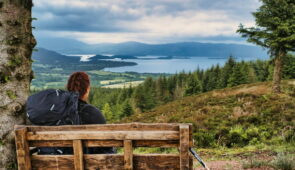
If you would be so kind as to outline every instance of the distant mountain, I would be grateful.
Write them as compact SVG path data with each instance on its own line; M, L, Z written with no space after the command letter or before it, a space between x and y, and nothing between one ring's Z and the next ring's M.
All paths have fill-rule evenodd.
M101 55L95 55L95 56L90 58L89 60L91 61L98 60L111 59L113 59L113 57Z
M151 55L168 56L185 56L208 57L227 57L230 55L237 57L266 57L267 55L266 51L259 47L255 46L236 44L209 43L189 42L174 43L164 44L148 44L136 42L114 43L104 43L91 45L87 44L74 40L59 38L60 39L38 40L38 47L44 47L51 50L57 51L61 53L76 54L88 54L92 53L97 54L107 54L120 55L141 56Z
M80 61L80 57L75 57L63 55L53 51L42 48L38 48L38 51L33 52L33 53L32 57L35 62L34 61L33 67L36 68L36 64L40 64L49 65L55 67L59 67L63 69L68 71L79 70L83 70L87 71L92 70L100 70L106 68L116 67L129 66L133 66L138 64L134 62L116 61L110 61L100 60L100 59L104 58L104 59L108 56L101 56L97 55L96 58L91 58L91 60L87 61ZM126 57L132 57L130 56L125 56ZM123 58L124 56L120 56ZM98 59L98 57L102 58ZM39 71L41 71L40 69L39 67Z
M97 55L95 56L90 58L90 61L99 60L108 59L112 59L119 58L124 60L125 59L137 59L137 57L129 55L117 55L109 56L101 55Z
M68 63L66 64L73 63L79 63L80 59L80 57L71 57L63 55L60 54L54 51L49 50L42 48L38 48L38 51L33 52L33 53L32 57L35 62L42 64L61 64Z

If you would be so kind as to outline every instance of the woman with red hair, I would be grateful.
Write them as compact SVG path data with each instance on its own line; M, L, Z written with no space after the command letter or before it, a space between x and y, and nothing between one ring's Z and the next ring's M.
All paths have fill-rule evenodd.
M90 80L88 75L84 72L74 72L68 79L67 87L67 91L78 92L80 96L79 97L78 108L80 119L81 124L104 124L107 122L106 121L103 115L100 111L100 110L90 104L87 103L90 91ZM97 147L93 148L84 148L84 153L90 154L107 153L115 153L117 152L113 149L115 148L100 148Z
M90 80L88 75L84 72L75 72L68 78L67 89L68 91L77 92L80 94L78 107L81 123L82 124L104 124L107 122L106 121L103 115L100 111L100 110L93 106L87 103L90 91Z

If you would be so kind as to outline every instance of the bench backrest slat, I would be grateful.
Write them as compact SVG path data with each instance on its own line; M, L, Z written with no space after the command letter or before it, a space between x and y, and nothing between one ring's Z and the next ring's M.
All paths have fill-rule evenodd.
M77 139L86 140L94 139L103 140L178 140L179 138L179 132L177 131L41 131L39 132L28 132L27 135L27 140L31 141L32 140L79 140Z
M136 147L155 147L170 148L174 147L174 148L179 146L179 140L133 140L133 146ZM71 140L56 140L52 141L48 140L49 141L29 141L29 145L32 147L72 147L73 143ZM123 141L121 140L89 140L85 141L81 141L83 142L83 146L88 147L123 147Z
M77 126L75 125L55 126L32 126L16 125L19 127L27 127L29 132L40 131L84 131L82 130L91 131L115 131L122 130L122 129L130 131L135 130L135 131L139 130L154 131L160 131L164 130L179 131L179 125L181 124L167 123L131 123L127 124L110 124L90 125L81 125Z
M175 170L180 169L179 158L179 154L146 154L142 155L134 154L133 157L133 169L140 169L144 170L148 169L161 170ZM124 170L124 155L116 154L109 154L89 155L85 154L84 157L84 169L89 169L112 170ZM49 170L52 169L56 170L57 168L62 169L74 169L74 160L73 155L32 155L32 164L34 169L39 170L44 170L44 167Z

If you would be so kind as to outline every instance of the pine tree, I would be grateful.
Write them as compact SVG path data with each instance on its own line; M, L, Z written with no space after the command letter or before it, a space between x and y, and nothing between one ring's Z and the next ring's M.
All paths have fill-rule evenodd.
M247 83L253 83L258 81L257 76L254 69L251 67L249 67L248 70Z
M254 70L257 77L257 81L266 81L269 76L269 61L264 61L258 60L254 62L251 62L251 66Z
M198 94L202 92L202 85L198 78L199 77L195 74L191 75L188 79L187 84L185 91L185 95L188 96L195 94Z
M253 14L255 18L257 27L246 28L241 24L237 32L241 34L243 38L246 37L249 42L253 43L268 49L270 56L274 58L273 86L273 93L280 93L281 90L280 85L282 70L282 60L286 57L287 53L291 51L295 51L295 37L294 39L295 31L295 0L261 0L262 6L255 12Z
M246 83L246 79L242 71L240 66L237 64L236 64L233 69L233 71L229 78L227 86L230 87L236 86L242 84Z
M288 55L287 55L283 62L284 63L283 72L283 78L286 79L295 79L295 56L290 54Z
M0 37L1 41L0 46L1 51L0 64L0 139L0 169L5 169L14 164L15 160L14 125L19 124L25 124L25 103L28 96L29 95L30 83L33 77L33 73L31 67L32 63L31 54L36 42L33 36L31 21L32 23L31 9L33 5L32 0L0 0L0 33L1 31Z
M140 85L136 87L133 97L134 98L135 106L139 108L141 111L145 111L146 109L146 102L147 102L146 100L144 88L142 85Z
M106 120L111 122L114 118L114 116L110 106L109 103L105 103L105 105L103 107L102 112L104 115L106 119Z
M126 117L131 116L134 112L134 111L129 101L127 100L123 103L122 110L122 117Z
M230 56L224 66L221 72L219 80L217 84L218 84L218 88L223 88L227 87L229 82L228 83L231 73L232 75L233 69L236 63L235 59L231 56Z

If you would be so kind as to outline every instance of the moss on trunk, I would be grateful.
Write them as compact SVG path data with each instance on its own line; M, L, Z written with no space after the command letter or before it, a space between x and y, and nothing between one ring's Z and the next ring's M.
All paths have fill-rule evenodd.
M0 142L1 140L0 149L0 169L11 169L15 163L15 157L14 134L13 129L15 124L25 124L25 119L24 106L29 93L30 83L32 75L31 62L31 58L32 50L36 44L36 42L32 34L32 28L31 24L32 20L31 14L32 0L1 0L0 5L0 39L5 42L0 44L1 53L0 62L0 114Z

